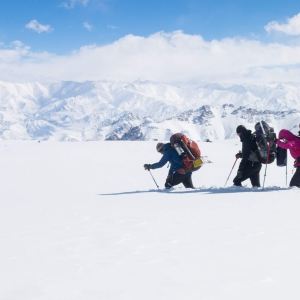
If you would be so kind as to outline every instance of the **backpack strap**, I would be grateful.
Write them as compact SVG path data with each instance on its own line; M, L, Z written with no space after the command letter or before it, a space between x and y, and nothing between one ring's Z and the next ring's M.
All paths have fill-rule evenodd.
M257 157L258 154L257 151L253 152L255 151L251 151L250 154L249 158L247 159L250 161L254 163L255 162L259 162L258 158Z

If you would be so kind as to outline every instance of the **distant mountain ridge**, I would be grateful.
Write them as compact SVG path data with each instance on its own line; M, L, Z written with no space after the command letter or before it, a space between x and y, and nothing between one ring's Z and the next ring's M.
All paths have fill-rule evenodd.
M0 82L0 139L28 139L70 141L103 140L167 140L172 133L182 131L198 141L209 139L224 139L236 137L235 131L236 125L243 124L250 129L260 120L264 120L272 124L276 131L286 128L296 132L300 117L300 83L274 83L262 85L230 85L206 83L175 83L171 84L147 81L136 81L131 83L103 81L95 82L61 82L35 83L20 83Z

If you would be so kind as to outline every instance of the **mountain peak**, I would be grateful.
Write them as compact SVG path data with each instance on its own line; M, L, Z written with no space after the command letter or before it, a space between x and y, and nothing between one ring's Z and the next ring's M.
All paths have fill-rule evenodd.
M166 83L143 80L138 80L134 82L114 82L102 80L98 82L86 81L88 82L60 81L43 83L39 82L25 83L0 82L0 139L41 139L64 140L138 140L167 139L172 132L186 131L196 139L200 140L205 137L211 139L221 139L234 137L235 125L244 124L251 127L256 120L264 120L272 122L277 127L281 126L292 129L299 122L300 101L300 83L276 83L261 85L241 85L234 84L225 86L218 83Z

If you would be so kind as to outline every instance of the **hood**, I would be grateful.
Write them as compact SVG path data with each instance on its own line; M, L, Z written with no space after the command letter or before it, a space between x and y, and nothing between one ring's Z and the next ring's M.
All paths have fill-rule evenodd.
M242 133L240 137L240 140L243 141L243 139L248 138L250 137L252 133L251 130L249 130L245 128L242 130Z
M171 144L170 143L166 143L163 147L163 152L164 152L170 148L171 146Z
M282 129L279 133L278 138L280 139L284 139L288 141L291 141L295 139L296 138L298 137L296 136L288 130L284 129Z

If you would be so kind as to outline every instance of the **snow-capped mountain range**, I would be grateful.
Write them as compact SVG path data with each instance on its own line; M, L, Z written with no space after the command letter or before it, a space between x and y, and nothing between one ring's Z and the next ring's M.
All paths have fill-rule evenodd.
M296 133L300 119L300 83L274 83L262 85L231 85L204 83L177 83L171 84L146 81L138 81L130 83L101 81L99 82L78 82L18 83L0 82L0 139L28 139L70 141L103 140L168 140L171 134L175 132L182 132L194 139L199 141L219 139L226 139L236 137L235 130L236 126L242 124L252 130L256 122L264 120L270 123L276 131L286 127Z

